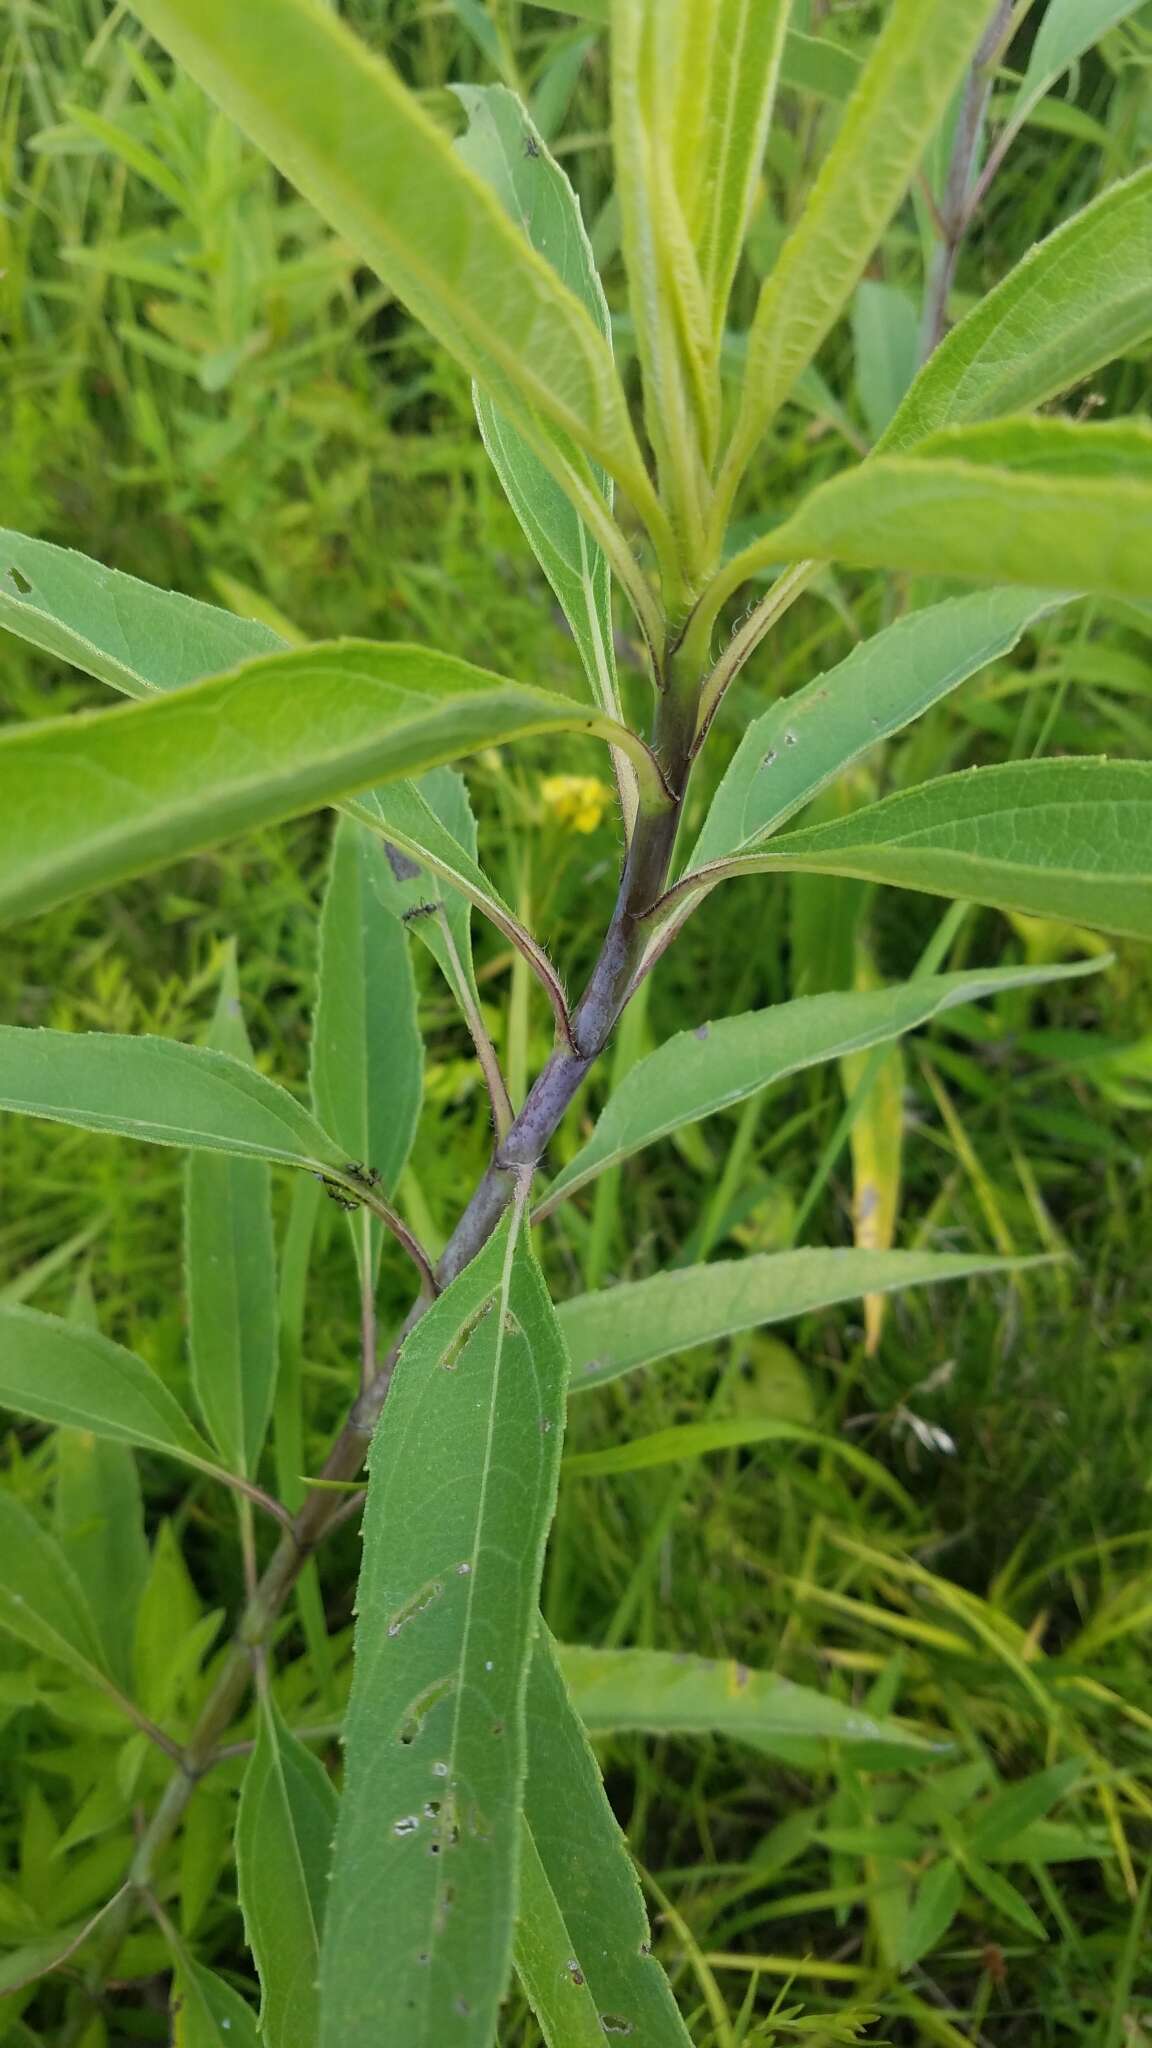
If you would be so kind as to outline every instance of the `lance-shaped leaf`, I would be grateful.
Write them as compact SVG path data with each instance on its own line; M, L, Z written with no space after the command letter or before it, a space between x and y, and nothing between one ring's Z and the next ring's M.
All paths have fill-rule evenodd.
M317 1117L343 1147L348 1160L378 1172L386 1194L393 1191L405 1164L416 1126L422 1094L423 1049L416 1017L416 996L406 931L386 902L392 874L383 840L363 826L346 818L337 824L320 926L319 983L312 1042L311 1087Z
M253 655L285 646L276 635L227 611L162 590L72 551L12 533L0 536L0 615L8 631L63 658L129 696L143 699L230 669ZM400 781L346 800L342 807L384 834L422 870L415 878L398 875L386 898L399 916L435 894L436 882L450 882L444 906L450 932L444 934L439 918L420 920L416 927L453 986L479 1005L471 964L468 903L481 908L531 959L543 983L556 983L548 962L477 864L475 824L462 778L445 767L421 776L419 783Z
M901 404L879 445L881 452L892 454L945 427L1035 408L1090 375L1103 364L1144 341L1152 331L1152 166L1104 192L1037 246L961 321L935 350Z
M289 1732L270 1696L259 1707L256 1745L245 1772L236 1824L237 1881L248 1943L256 1963L262 1988L260 2035L269 2048L315 2048L319 2029L319 1953L338 1800L323 1765Z
M170 1991L171 2036L172 2048L259 2048L260 2041L255 2014L229 1983L175 1945L169 1928L170 1944L176 1950L177 1964Z
M781 870L849 875L1140 938L1152 938L1152 764L1069 758L1000 765L966 771L895 794L844 819L779 836L767 850L717 864L683 884L687 891L708 876L722 879L739 873Z
M1137 10L1141 0L1049 0L1031 47L1027 65L1009 120L1009 134L1020 127L1033 107L1072 66L1108 31Z
M820 1453L823 1459L843 1462L868 1485L887 1494L907 1512L912 1508L910 1497L884 1466L847 1440L777 1417L742 1416L670 1428L609 1446L601 1450L573 1455L564 1461L568 1475L589 1478L621 1476L666 1465L690 1462L720 1451L751 1448L763 1444L797 1445Z
M825 993L710 1023L675 1035L629 1071L604 1108L590 1139L555 1179L541 1206L546 1211L604 1170L679 1127L741 1101L765 1087L811 1065L889 1041L962 1004L1014 988L1040 985L1095 970L1098 963L1090 960L1046 968L1012 967L929 977L880 989Z
M684 138L676 154L682 189L686 172L692 181L685 194L685 210L696 248L702 284L717 345L722 335L729 296L759 185L792 0L717 0L698 12L701 39L707 48L704 70L682 80L688 106L696 103L695 133Z
M954 1254L913 1251L876 1252L812 1248L684 1267L573 1298L558 1308L559 1322L572 1359L572 1393L591 1388L640 1366L745 1331L866 1296L982 1275L1007 1276L1033 1263L980 1253Z
M279 637L264 625L105 567L82 554L11 531L0 529L0 625L44 651L61 658L131 697L174 688L284 646Z
M689 2038L663 1971L651 1953L651 1935L638 1879L624 1838L612 1813L595 1759L557 1663L557 1650L541 1621L532 1659L527 1694L528 1759L524 1801L525 1841L516 1940L516 1967L550 2048L601 2048L606 2034L625 2034L645 2048L688 2048Z
M1024 583L1142 598L1152 596L1152 429L1137 423L1081 425L1055 420L1020 419L980 426L942 429L903 454L875 457L814 490L791 518L733 560L725 579L747 576L760 564L811 558L838 560L852 566L897 569L999 583Z
M228 0L135 0L138 17L496 400L530 430L533 415L550 421L614 473L640 507L652 497L610 351L588 311L509 220L498 200L462 161L450 141L386 62L358 40L334 12L306 0L251 0L239 9Z
M59 1428L56 1437L56 1486L54 1502L54 1532L79 1581L106 1648L110 1669L123 1690L130 1690L133 1634L138 1603L147 1579L148 1559L139 1476L131 1450L88 1429ZM0 1377L2 1381L6 1348L4 1328L0 1323Z
M202 1470L219 1471L212 1452L156 1373L139 1357L93 1330L25 1307L1 1307L0 1312L0 1405L47 1423L83 1429L105 1439L171 1455Z
M831 1745L844 1746L864 1767L916 1763L938 1747L892 1720L876 1719L816 1690L741 1664L653 1650L602 1650L566 1645L558 1650L560 1667L584 1725L593 1735L633 1731L667 1736L726 1735L780 1759L803 1766L826 1767Z
M821 168L802 214L763 287L749 336L742 406L729 458L730 473L736 477L771 419L847 304L874 247L913 178L920 159L988 23L988 0L894 0L846 109L840 130Z
M513 423L479 387L473 394L482 437L512 508L568 620L595 700L610 716L621 717L614 653L610 578L606 558L568 496ZM517 96L503 86L456 86L457 93L469 117L468 131L457 141L458 152L497 197L528 240L584 306L611 350L611 320L576 195ZM625 757L616 756L629 815L635 812L635 788ZM592 465L591 480L610 511L612 496L608 474L600 465Z
M1010 651L1028 626L1064 601L1048 592L1008 589L974 593L910 613L853 650L845 660L789 697L777 702L748 726L716 793L688 865L690 871L760 843L870 747L902 729L980 668Z
M259 1461L273 1401L279 1356L275 1245L272 1220L270 1168L265 1158L231 1157L219 1150L192 1150L186 1166L184 1218L189 1351L192 1383L200 1413L228 1470L251 1477ZM252 1053L241 1010L234 948L228 952L208 1045L242 1065L251 1065Z
M345 1155L337 1143L285 1089L231 1054L155 1037L0 1026L0 1108L144 1141L338 1172Z
M59 1544L12 1494L0 1491L0 1629L37 1652L63 1664L85 1679L101 1687L107 1683L106 1664L99 1634L82 1589ZM8 1310L4 1317L32 1312Z
M352 1695L346 1725L347 1767L322 1955L322 2048L338 2048L382 2030L402 2034L407 2048L437 2048L448 2039L476 2048L490 2041L511 1958L525 1745L524 1696L545 1535L553 1509L567 1363L556 1320L521 1227L515 1219L505 1224L420 1321L404 1347L370 1463Z
M486 746L535 733L566 730L597 734L630 752L649 794L659 799L659 776L643 742L592 708L488 674L454 658L411 647L342 642L264 659L149 701L8 730L0 738L0 917L31 913L214 844L242 830L288 818L377 783L404 778Z
M796 90L811 92L821 98L841 100L848 96L859 74L860 64L853 54L825 36L814 36L792 29L785 36L780 82ZM599 27L608 26L612 0L549 0L536 0L551 11L574 15Z

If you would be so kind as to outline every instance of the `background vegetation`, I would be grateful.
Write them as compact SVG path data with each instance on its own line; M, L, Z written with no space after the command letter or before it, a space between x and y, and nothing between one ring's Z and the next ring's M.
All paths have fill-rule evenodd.
M852 1241L1064 1254L1011 1285L986 1280L812 1318L633 1377L574 1408L571 1449L742 1414L807 1420L871 1451L900 1484L881 1493L839 1460L779 1445L696 1454L654 1471L565 1479L549 1559L544 1612L559 1637L725 1656L921 1722L948 1745L917 1771L793 1770L723 1738L616 1738L601 1751L615 1805L651 1885L660 1941L702 2043L754 2040L1138 2044L1152 2038L1149 1932L1152 1544L1148 1510L1152 1052L1149 956L1133 945L1096 976L953 1015L888 1056L849 1136L843 1111L861 1076L822 1068L663 1144L561 1212L542 1240L558 1294L710 1255ZM7 0L0 94L0 518L136 573L306 633L414 638L563 691L576 658L481 448L465 383L235 131L102 0ZM6 1022L201 1036L232 941L260 1062L303 1082L327 818L274 831L7 933L0 955L0 1014ZM677 1029L805 991L906 974L930 945L945 963L1071 957L1102 942L1064 928L807 879L718 891L627 1018L614 1073ZM0 1299L83 1306L180 1388L185 1378L178 1157L20 1119L0 1122ZM0 1940L13 1954L10 1983L120 1881L146 1759L77 1687L0 1638ZM132 1654L153 1714L181 1726L237 1599L229 1503L157 1460L138 1459L147 1550L130 1499L110 1522L99 1507L114 1476L84 1439L10 1427L2 1483L60 1534L80 1567L142 1602ZM841 804L966 763L1051 752L1152 754L1152 625L1136 606L1099 602L1044 624L888 750ZM617 283L602 40L588 23L532 7L366 0L348 10L449 120L448 80L509 76L577 184L610 294ZM1057 221L1147 158L1152 138L1152 7L1110 29L1019 135L962 254L953 311L963 309ZM763 511L877 436L911 374L933 223L925 190L903 209L843 328L780 421L757 477ZM489 873L578 984L593 902L610 906L619 852L606 788L556 777L545 748L468 768ZM422 1011L432 1047L423 1119L403 1197L434 1252L488 1150L488 1109L462 1031L430 971ZM804 679L908 602L899 581L826 572L739 681L721 715L733 736L765 693ZM357 1284L340 1214L321 1202L300 1339L307 1471L346 1403L359 1347ZM166 1952L158 1934L137 1933L118 1967L136 1989L110 2020L75 2005L66 1968L0 2004L0 2041L166 2040ZM179 1933L221 1973L248 1972L227 1854L237 1777L224 1767L182 1838ZM790 90L769 151L753 251L765 268L814 171L836 107L836 64L829 55L811 91ZM521 962L476 920L482 989L515 1097L547 1053L550 1022ZM321 1596L334 1632L326 1669L304 1603L290 1623L313 1652L297 1718L316 1727L345 1684L358 1538L350 1527L323 1554ZM22 717L99 700L98 687L3 637L2 710ZM1147 411L1145 351L1079 394L1083 410ZM810 24L847 53L864 44L879 9L812 2ZM569 1116L557 1153L574 1152L606 1081ZM723 739L692 798L699 819L726 756ZM508 2048L538 2040L527 2013L508 2007ZM1025 8L1009 67L1025 65L1034 24Z

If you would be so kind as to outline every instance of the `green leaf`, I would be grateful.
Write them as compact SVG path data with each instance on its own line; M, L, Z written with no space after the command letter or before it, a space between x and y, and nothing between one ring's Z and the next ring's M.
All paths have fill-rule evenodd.
M251 2009L226 1981L182 1951L174 1977L170 2001L172 2023L172 2048L261 2048L261 2038Z
M55 1535L80 1584L106 1649L109 1667L121 1688L130 1691L135 1610L147 1577L148 1553L144 1535L141 1490L135 1461L129 1448L87 1430L59 1427L56 1442ZM4 1332L0 1322L0 1382L3 1376Z
M847 100L858 81L861 68L859 60L852 52L836 43L825 32L815 36L791 28L785 38L781 66L781 84L798 91L808 92L819 98L835 102Z
M185 1260L191 1381L200 1413L227 1469L248 1477L254 1473L264 1442L274 1396L279 1351L276 1270L269 1167L265 1158L238 1158L208 1150L192 1152L185 1167ZM252 1054L241 1011L234 949L229 949L208 1045L239 1064L251 1064Z
M900 1943L898 1960L904 1968L908 1968L930 1952L947 1932L959 1909L963 1895L963 1881L955 1863L948 1859L939 1859L930 1869L919 1885Z
M847 106L839 132L823 163L798 223L789 236L761 292L750 332L741 411L726 467L735 481L770 421L848 303L871 254L903 195L988 22L987 0L894 0Z
M506 1222L420 1321L404 1347L370 1462L353 1689L346 1725L347 1768L322 1956L322 2048L401 2029L407 2048L489 2043L511 1956L525 1746L524 1697L545 1534L551 1517L562 1428L566 1360L556 1320L522 1230Z
M284 645L267 626L98 565L83 555L15 532L0 529L0 626L133 697L178 687Z
M541 415L614 473L639 508L651 500L651 492L609 349L587 310L525 239L390 66L356 38L335 13L305 0L251 0L240 9L227 0L135 0L134 11L192 77L197 80L506 411L511 409L543 452L532 418Z
M964 1858L964 1872L972 1886L1010 1922L1039 1941L1047 1940L1047 1931L1020 1891L1007 1878L980 1862L978 1858L966 1852Z
M750 722L716 794L687 867L691 870L758 844L872 746L904 728L968 677L1015 647L1026 628L1065 601L1051 593L1009 589L976 592L910 613L855 648L846 659Z
M975 1824L969 1837L970 1848L980 1857L1001 1852L1019 1835L1047 1816L1052 1807L1081 1780L1084 1774L1083 1759L1072 1758L1009 1786L996 1795L973 1816Z
M1036 407L1086 378L1108 361L1143 342L1152 332L1152 271L1145 254L1152 242L1152 166L1111 187L1037 246L959 323L932 354L882 438L881 452L894 453L947 426L983 420Z
M617 1476L664 1465L682 1463L722 1450L744 1448L763 1443L794 1443L843 1460L868 1484L887 1493L901 1505L908 1506L908 1496L882 1465L850 1443L805 1426L775 1418L744 1416L662 1430L593 1452L570 1455L564 1462L564 1474L584 1478Z
M935 1746L896 1722L874 1718L834 1698L765 1671L755 1671L734 1660L720 1661L678 1653L638 1649L610 1650L565 1645L558 1652L561 1671L584 1726L593 1735L634 1732L665 1736L724 1735L785 1761L808 1767L827 1766L830 1743L845 1745L862 1764L921 1762Z
M489 745L532 734L567 730L598 734L630 752L650 792L656 790L654 765L642 741L587 706L491 675L455 658L412 647L346 641L271 657L144 703L8 729L0 737L0 917L32 913L220 842L235 833L291 817L382 781L400 779Z
M1109 30L1137 11L1141 0L1048 0L1044 16L1036 33L1010 122L1013 133L1022 123L1033 106Z
M558 1308L559 1321L572 1359L572 1392L595 1386L645 1364L744 1331L867 1295L983 1274L1010 1274L1019 1263L983 1254L937 1254L915 1251L874 1252L808 1248L681 1268L571 1299Z
M347 1161L378 1171L385 1194L392 1194L407 1159L419 1114L422 1092L423 1048L417 1022L416 995L406 931L386 902L392 875L385 846L377 835L348 818L337 823L320 926L319 988L313 1027L311 1085L316 1116L344 1149Z
M614 654L610 579L606 558L570 499L512 422L479 388L473 393L481 435L506 495L570 625L596 703L612 717L622 717ZM565 173L553 159L519 98L504 86L457 86L453 88L468 114L469 128L455 146L469 166L494 192L527 239L584 306L611 350L611 321L577 198ZM610 512L613 497L607 472L594 464L591 479ZM618 770L628 764L618 757Z
M753 854L707 871L716 876L776 869L849 875L1140 938L1152 938L1152 764L1068 758L977 768L897 793L846 818L776 838L772 852Z
M910 295L900 288L866 278L858 285L852 304L852 317L856 387L870 436L876 441L883 435L914 378L918 361L919 313Z
M1094 960L1044 968L989 969L921 979L873 990L821 994L710 1023L677 1034L630 1070L605 1106L588 1141L554 1180L541 1207L544 1213L606 1169L678 1128L746 1099L771 1084L815 1064L890 1041L963 1004L1017 987L1036 986L1095 970L1099 963ZM841 826L819 827L777 843L783 847ZM846 823L871 816L869 810L854 814Z
M44 1422L87 1430L104 1439L170 1455L210 1473L218 1469L211 1450L154 1371L141 1358L94 1331L27 1307L0 1307L0 1404Z
M337 1172L345 1157L341 1148L286 1090L231 1054L155 1037L0 1026L0 1108L138 1140Z
M262 1990L259 2036L268 2048L315 2048L319 2027L318 1968L331 1850L338 1805L335 1791L320 1762L290 1733L269 1696L264 1696L259 1709L256 1745L245 1773L236 1824L235 1846L239 1892L247 1939L258 1968Z
M703 76L694 76L699 146L691 148L691 195L685 211L697 251L702 285L717 344L722 336L729 296L758 191L792 0L715 0L701 11L709 58Z
M999 583L1023 583L1141 598L1152 596L1152 428L1134 423L1089 425L1026 418L980 426L944 428L901 455L877 456L814 490L791 518L737 558L745 575L762 561L835 559L851 566L895 569Z
M624 1837L612 1813L596 1762L558 1666L556 1648L541 1621L532 1657L527 1692L528 1763L524 1799L524 1836L516 1940L516 1968L550 2048L603 2048L606 2016L647 2048L688 2048L689 2038L661 1967L651 1954L651 1935L639 1884Z
M61 1663L89 1682L102 1686L106 1680L105 1658L97 1627L81 1587L60 1546L11 1493L0 1491L0 1629L35 1651ZM12 1317L33 1315L31 1310L3 1310L5 1327Z
M410 925L432 953L465 1011L480 1008L472 961L469 904L478 907L516 945L531 954L543 978L555 977L547 958L478 865L476 858L476 828L463 778L456 771L438 767L415 782L399 781L350 800L344 808L376 830L403 859L390 858L387 872L376 870L376 884L388 906L400 917L417 912ZM442 906L449 929L445 932L438 916L426 913Z

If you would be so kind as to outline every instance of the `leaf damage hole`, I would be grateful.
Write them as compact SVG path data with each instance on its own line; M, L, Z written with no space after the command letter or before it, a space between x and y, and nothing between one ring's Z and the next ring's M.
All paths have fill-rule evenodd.
M632 2034L634 2030L633 2022L626 2017L616 2014L609 2013L600 2015L600 2023L604 2033L624 2036Z
M579 1987L585 1983L584 1975L576 1958L572 1957L568 1959L565 1967L567 1976L573 1985Z
M416 1833L420 1825L419 1817L415 1815L408 1815L397 1819L393 1825L393 1833L399 1837L407 1837Z
M427 1609L443 1592L443 1583L438 1579L426 1583L399 1609L390 1618L387 1628L388 1638L396 1637L405 1625Z
M494 1297L489 1297L479 1307L460 1327L453 1335L439 1361L440 1368L451 1371L455 1370L462 1354L477 1329L490 1313L494 1305Z
M12 564L8 568L7 575L9 581L19 595L24 596L31 595L33 588L32 583L16 565Z

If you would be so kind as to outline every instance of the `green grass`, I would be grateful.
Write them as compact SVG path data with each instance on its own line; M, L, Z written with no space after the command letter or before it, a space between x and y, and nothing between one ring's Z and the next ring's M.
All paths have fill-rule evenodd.
M560 1636L733 1657L925 1724L951 1746L922 1771L801 1773L720 1741L611 1741L601 1749L611 1795L651 1887L658 1938L701 2044L787 2040L1132 2048L1152 2035L1145 1953L1152 1784L1152 1532L1149 1525L1152 968L1133 947L1096 977L951 1018L907 1048L903 1185L896 1243L1062 1253L1015 1286L984 1281L891 1301L874 1355L855 1308L688 1356L573 1404L572 1447L585 1450L707 1415L790 1412L851 1433L906 1489L902 1511L836 1463L772 1446L609 1480L566 1479L548 1562L546 1613ZM270 607L303 631L418 638L555 688L573 682L574 657L471 429L466 389L192 94L144 72L98 6L71 0L54 21L14 4L0 128L11 295L0 464L5 523L65 540L157 581ZM0 1013L9 1022L196 1036L209 1016L224 943L234 935L257 1057L290 1086L304 1083L327 822L318 818L251 840L4 935ZM687 1258L785 1246L851 1241L852 1159L831 1145L844 1105L838 1074L825 1068L648 1152L550 1224L543 1249L558 1294ZM178 1159L11 1118L0 1124L0 1286L57 1311L89 1283L102 1327L184 1385ZM27 1938L6 1886L43 1918L91 1913L122 1876L133 1811L163 1780L151 1756L115 1811L85 1805L126 1763L121 1725L53 1678L49 1708L27 1693L19 1652L0 1647L0 1943ZM940 925L940 907L913 896L842 894L811 884L718 891L661 968L623 1036L622 1061L688 1025L850 977L862 933L883 975L908 973ZM1043 625L1012 662L975 679L870 771L888 788L975 760L1055 752L1151 752L1149 621L1133 609L1096 604ZM553 760L530 753L479 762L468 774L490 872L577 985L612 897L619 844L610 818L587 836L564 830L540 793ZM1147 147L1150 71L1087 63L1076 103L1105 131L1104 148L1033 128L1014 155L960 282L974 296L1040 232ZM991 1789L1069 1760L1082 1768L1052 1814L1063 1833L998 1871L1015 1889L1007 1904L966 1881L960 1918L905 1969L898 1956L912 1888L935 1862L970 1845ZM442 1237L488 1152L488 1110L443 987L420 958L429 1088L407 1196ZM155 1601L153 1659L161 1669L200 1610L234 1609L242 1590L227 1505L142 1458L149 1528L168 1518L177 1543ZM748 711L832 661L913 593L826 575L734 690L694 804L699 812ZM357 1284L342 1217L320 1204L303 1337L306 1465L313 1469L350 1393L358 1345ZM240 1764L222 1766L177 1857L194 1951L243 1983L248 1971L225 1848ZM528 79L585 142L567 157L604 250L603 66L595 50L573 69L578 34L529 8ZM297 1611L280 1645L283 1708L300 1726L330 1725L347 1676L357 1539L346 1527L320 1562L334 1677L309 1664ZM548 1020L493 933L476 924L489 1026L513 1070L533 1071L548 1052ZM431 91L484 65L451 9L385 9L408 75ZM82 2044L165 2039L159 1937L140 1931L121 1965L139 1989ZM975 912L957 925L943 965L1077 952L1078 938ZM15 718L99 701L97 687L6 645L0 699ZM836 433L798 411L786 415L761 475L765 504L838 459ZM66 1973L14 2000L8 2040L77 2042ZM169 137L182 203L149 187L69 109L120 123L137 148ZM5 1482L47 1514L56 1477L52 1440L12 1424ZM786 212L790 185L818 155L821 114L807 109L772 159L767 208ZM887 280L914 285L920 246L910 212L885 247ZM1147 364L1139 360L1099 380L1106 407L1146 405ZM149 234L153 261L180 259L168 284L125 276L124 238ZM847 341L837 337L820 366L857 421ZM597 1075L558 1141L570 1149L608 1083ZM503 2026L508 2048L539 2040L514 1998ZM381 1318L404 1313L404 1276L387 1268ZM176 1726L201 1682L189 1671L171 1705ZM79 1810L91 1816L73 1847L52 1853ZM529 868L509 828L533 824ZM596 773L600 757L576 750L565 768Z

